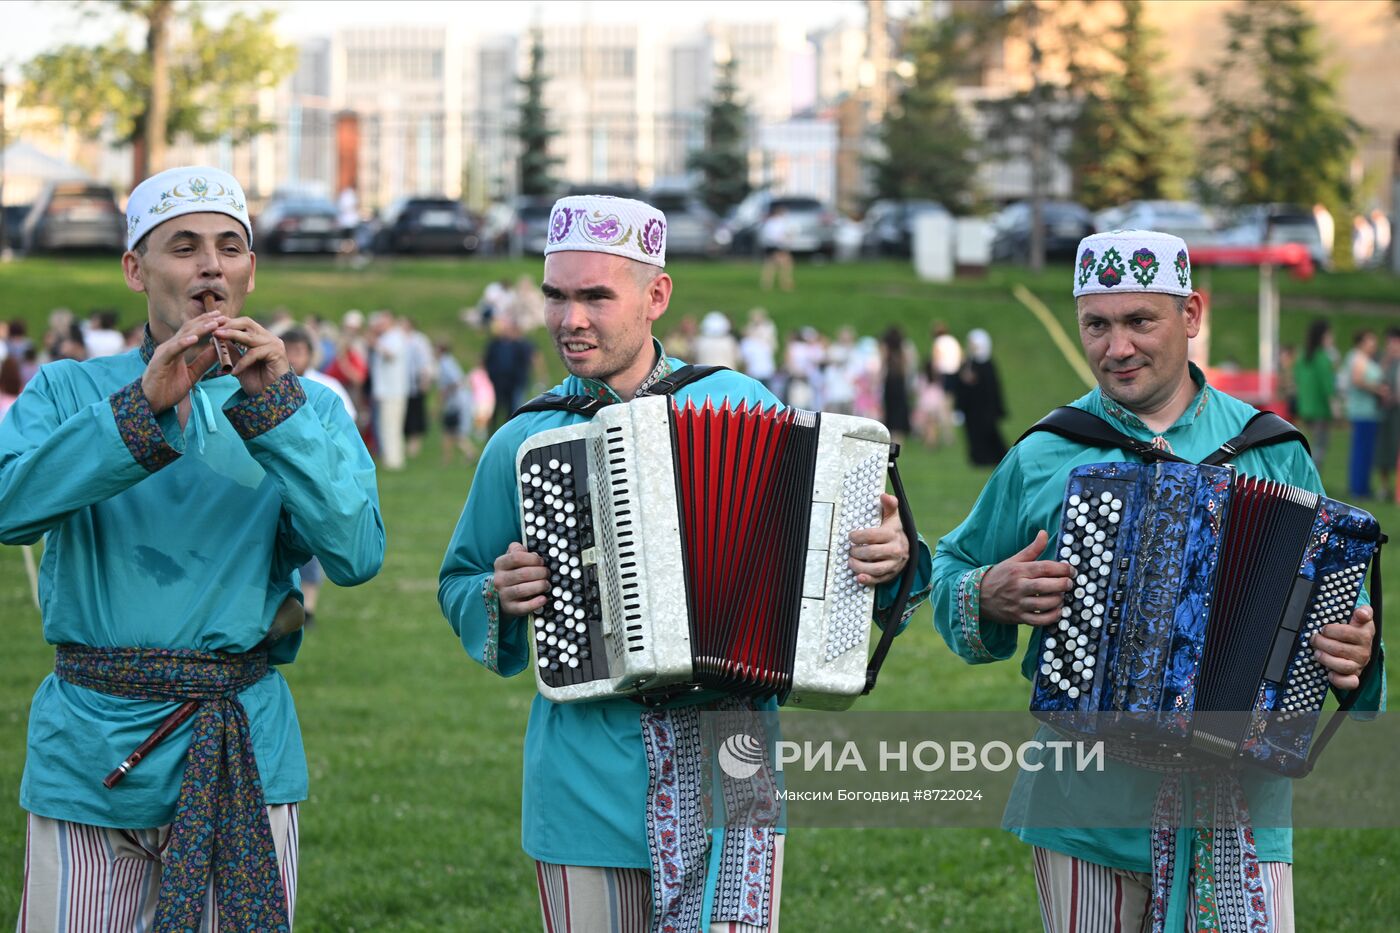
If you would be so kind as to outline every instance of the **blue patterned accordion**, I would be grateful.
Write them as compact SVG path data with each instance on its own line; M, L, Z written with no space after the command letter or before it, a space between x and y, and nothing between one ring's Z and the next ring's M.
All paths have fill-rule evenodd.
M1082 465L1070 473L1055 557L1072 565L1076 577L1056 622L1042 630L1031 711L1060 730L1081 736L1129 739L1144 762L1200 757L1240 759L1286 775L1306 774L1314 729L1328 688L1326 672L1313 656L1310 639L1326 624L1350 620L1370 561L1383 539L1377 521L1366 512L1293 486L1239 475L1232 467L1167 462Z

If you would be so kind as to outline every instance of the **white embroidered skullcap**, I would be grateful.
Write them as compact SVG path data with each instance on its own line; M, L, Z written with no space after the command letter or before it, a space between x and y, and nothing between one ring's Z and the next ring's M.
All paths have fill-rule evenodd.
M144 180L132 191L127 204L127 248L131 249L156 226L175 217L192 213L220 213L234 218L242 224L248 237L248 246L252 248L252 231L244 193L238 181L228 173L216 168L204 166L188 166L166 170Z
M665 267L666 219L661 211L641 201L600 195L581 195L561 198L553 205L544 255L560 251L587 251L608 253L661 267Z
M1185 241L1172 234L1142 230L1118 230L1086 236L1079 244L1074 275L1074 297L1098 293L1151 292L1188 297L1192 292L1190 261Z

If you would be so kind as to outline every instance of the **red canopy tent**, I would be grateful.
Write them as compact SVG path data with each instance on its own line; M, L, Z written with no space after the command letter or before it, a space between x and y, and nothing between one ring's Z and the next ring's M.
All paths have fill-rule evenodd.
M1314 274L1314 264L1307 248L1299 243L1244 247L1222 246L1197 247L1190 250L1193 268L1206 269L1217 266L1258 266L1260 273L1259 298L1259 369L1255 371L1209 369L1208 376L1212 385L1261 408L1286 414L1282 401L1276 397L1279 338L1279 292L1275 268L1286 267L1297 279L1306 280ZM1208 296L1208 281L1199 289Z

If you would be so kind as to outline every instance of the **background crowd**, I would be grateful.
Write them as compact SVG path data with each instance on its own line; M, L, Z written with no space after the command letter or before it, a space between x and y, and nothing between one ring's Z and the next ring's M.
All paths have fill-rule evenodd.
M1381 334L1367 327L1352 333L1348 350L1341 350L1329 322L1320 318L1311 322L1301 351L1289 345L1281 349L1281 370L1284 376L1283 392L1289 415L1300 423L1310 440L1314 459L1320 470L1328 454L1331 427L1342 420L1351 426L1351 443L1348 455L1348 499L1363 501L1379 498L1400 500L1395 480L1400 452L1400 327L1391 326Z
M397 470L421 453L431 420L439 424L443 462L474 460L482 442L530 395L547 387L546 361L532 335L544 326L544 308L538 285L523 276L517 283L490 282L478 303L461 314L463 324L486 335L480 358L459 357L449 340L432 341L411 318L388 310L343 312L338 321L311 314L297 320L289 310L273 310L262 323L284 340L297 373L328 385L341 397L382 469ZM830 335L809 326L792 329L783 338L763 308L753 308L740 330L723 311L681 318L665 339L667 353L690 362L727 366L760 380L788 405L882 420L898 442L912 439L932 448L950 445L962 430L971 464L994 467L1007 450L998 425L1007 413L987 331L976 328L961 341L938 322L921 342L894 324L878 335L860 335L849 325ZM54 309L42 339L31 339L22 320L0 325L0 417L41 364L56 359L85 359L138 347L145 336L140 324L119 331L116 312L98 309L81 319L68 309Z
M546 359L533 336L544 327L544 307L537 283L524 276L516 282L490 282L477 304L461 313L463 325L485 333L484 349L471 359L455 352L451 340L431 340L409 317L386 310L344 312L337 321L311 314L298 320L287 310L272 311L263 323L287 342L294 367L304 376L328 384L340 395L382 468L396 471L421 453L432 421L438 423L443 463L473 461L485 439L530 395L547 387ZM954 444L961 432L970 464L994 467L1008 449L999 424L1008 416L989 333L979 327L960 339L937 321L924 336L893 325L877 335L862 335L849 325L830 335L808 325L782 333L763 308L752 308L739 326L724 311L680 318L664 339L667 353L690 362L727 366L760 380L788 405L881 420L900 443L911 439L932 449ZM1354 501L1400 498L1396 480L1400 449L1400 327L1357 330L1342 347L1325 318L1312 321L1302 346L1285 345L1280 352L1281 395L1288 414L1308 435L1319 470L1329 455L1332 428L1345 421L1350 427L1347 498ZM116 311L96 308L83 317L65 307L50 311L46 333L32 336L23 320L0 321L0 419L43 362L110 355L141 345L142 325L120 327Z

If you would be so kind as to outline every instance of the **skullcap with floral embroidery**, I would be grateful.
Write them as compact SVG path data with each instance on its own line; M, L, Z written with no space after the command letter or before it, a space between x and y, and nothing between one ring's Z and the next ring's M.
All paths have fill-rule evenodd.
M220 213L237 219L246 231L250 250L252 246L252 230L243 189L231 174L216 168L204 166L189 166L166 170L142 181L132 192L127 202L127 248L132 249L147 234L158 225L181 215L193 213Z
M581 195L561 198L552 207L544 255L562 251L586 251L608 253L665 268L666 219L661 211L643 201L600 195Z
M1081 240L1076 253L1073 295L1077 298L1086 294L1129 292L1152 292L1188 297L1192 292L1190 261L1185 241L1174 235L1148 230L1117 230L1090 235Z

